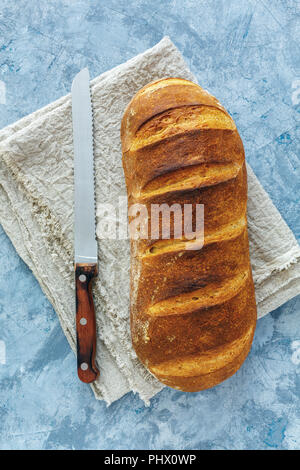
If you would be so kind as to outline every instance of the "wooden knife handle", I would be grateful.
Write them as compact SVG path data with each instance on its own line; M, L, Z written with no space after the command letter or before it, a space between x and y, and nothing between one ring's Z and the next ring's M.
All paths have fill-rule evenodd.
M77 342L77 361L78 375L80 380L86 383L90 383L96 380L99 375L99 371L95 363L96 345L96 325L94 305L92 291L92 281L97 275L97 264L75 264L76 298L76 320Z

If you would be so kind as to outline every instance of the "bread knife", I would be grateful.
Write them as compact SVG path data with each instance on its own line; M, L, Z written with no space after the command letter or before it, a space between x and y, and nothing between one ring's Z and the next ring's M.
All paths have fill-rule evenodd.
M87 384L95 381L99 374L95 361L96 347L96 323L92 289L92 283L98 272L98 265L97 244L95 234L95 213L93 135L93 119L90 89L90 81L88 68L84 68L74 78L71 89L74 157L74 210L75 214L74 227L75 265L76 313L77 357L77 367L79 379Z

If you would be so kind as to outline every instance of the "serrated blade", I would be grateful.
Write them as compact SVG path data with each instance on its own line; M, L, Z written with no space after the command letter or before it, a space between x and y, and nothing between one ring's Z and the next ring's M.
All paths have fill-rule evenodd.
M73 81L71 90L72 102L73 135L74 153L74 182L75 204L75 263L97 263L97 245L95 237L94 168L93 143L93 122L91 98L90 94L89 73L88 69L84 68L75 77Z

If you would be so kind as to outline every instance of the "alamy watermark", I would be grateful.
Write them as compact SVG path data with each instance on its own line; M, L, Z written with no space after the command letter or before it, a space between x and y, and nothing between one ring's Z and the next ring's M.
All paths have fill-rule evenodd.
M291 350L292 348L293 352L291 359L292 361L295 365L299 365L300 363L300 341L298 340L294 340L291 345Z
M6 363L6 346L4 341L2 340L0 340L0 365L5 365Z
M5 81L4 83L1 79L0 82L0 104L6 104L6 90Z
M292 89L294 90L292 93L292 104L295 106L299 104L300 102L300 79L295 79L292 83Z
M127 208L127 196L119 196L117 208L115 205L108 203L99 204L97 208L97 217L99 221L97 228L97 235L99 239L124 240L129 238L135 240L141 239L162 240L166 240L171 239L186 241L186 249L193 250L202 248L204 241L204 204L180 204L176 203L169 205L165 203L148 205L140 203L134 203ZM128 214L129 222L127 222L127 216Z

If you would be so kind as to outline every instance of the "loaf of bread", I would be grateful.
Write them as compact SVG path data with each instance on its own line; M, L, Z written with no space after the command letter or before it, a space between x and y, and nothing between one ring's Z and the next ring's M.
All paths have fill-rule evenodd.
M131 240L131 329L133 346L139 358L148 370L163 383L175 389L192 392L212 387L234 374L244 361L251 347L256 323L256 303L249 254L246 211L247 201L247 180L243 145L233 120L217 100L199 86L189 81L176 78L168 78L147 85L133 97L123 116L121 130L123 165L128 195L128 205L141 204L147 208L149 220L151 216L151 205L192 204L192 218L197 204L204 204L204 245L198 249L187 249L192 242L183 235L179 240L171 229L171 239L163 239L161 229L158 238L136 238Z

